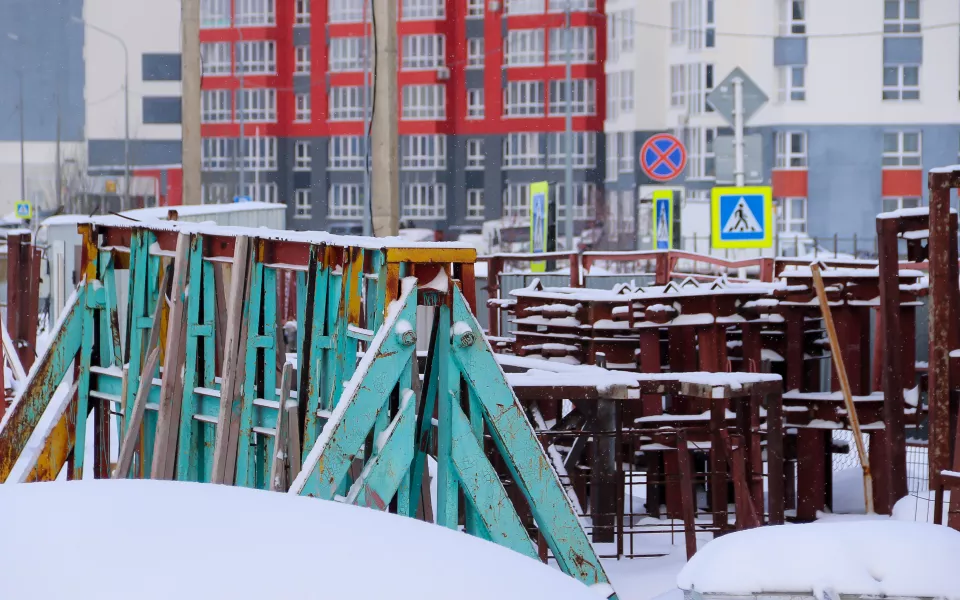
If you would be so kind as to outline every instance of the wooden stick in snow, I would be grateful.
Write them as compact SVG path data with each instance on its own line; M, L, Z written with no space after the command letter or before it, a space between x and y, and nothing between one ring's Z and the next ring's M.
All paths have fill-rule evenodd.
M291 429L296 429L296 411L293 416L294 424L290 423L290 415L286 407L290 392L292 375L292 367L291 363L285 363L282 368L281 383L273 457L270 475L271 490L285 492L290 482L285 479L285 466L288 460L292 463L299 458L289 456L289 445L288 440Z
M144 366L126 432L122 441L119 453L117 465L112 475L111 479L118 479L126 477L132 464L133 456L139 435L152 382L153 376L159 361L160 347L154 347L151 351Z
M237 383L241 376L242 366L239 361L244 340L242 333L243 307L247 285L247 267L249 259L249 238L243 236L236 238L230 285L230 290L227 302L227 320L225 331L221 374L222 378L220 406L215 442L211 482L232 485L234 481L235 464L229 465L231 454L236 460L236 449L230 452L231 439L235 447L238 434L231 435L231 430L239 428L240 405L236 400Z
M819 264L814 263L810 266L822 314L829 338L832 358L837 373L851 426L853 430L855 443L863 470L865 503L867 515L874 513L873 494L873 485L868 456L865 449L861 433L859 420L853 400L847 372L844 365L841 349L825 290Z
M191 235L182 233L178 237L174 265L164 362L161 384L159 404L159 411L151 470L151 478L169 480L174 477L174 468L181 415L182 394L181 375L185 358L183 350L186 332L185 301L184 297L189 270L188 260L191 243Z

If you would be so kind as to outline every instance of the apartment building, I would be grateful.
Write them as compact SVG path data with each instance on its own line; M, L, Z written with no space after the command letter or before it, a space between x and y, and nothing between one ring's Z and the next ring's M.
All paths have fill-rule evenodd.
M783 236L807 235L825 239L839 235L841 251L852 251L853 236L859 236L860 250L872 246L877 212L924 204L926 196L924 170L958 161L960 139L960 4L935 0L723 0L679 0L639 3L609 0L607 15L633 11L634 36L638 41L630 55L617 57L611 50L607 67L608 83L633 64L636 96L633 113L613 114L608 103L607 146L625 143L634 154L649 136L666 130L683 138L689 155L685 175L674 183L685 191L684 237L699 236L702 252L709 227L709 189L716 185L718 144L728 143L731 127L705 103L705 96L736 67L742 68L766 93L770 101L747 123L746 135L759 134L762 140L761 175L755 182L772 186L778 209L778 228ZM640 196L653 183L624 162L607 162L605 189L608 200L635 188ZM650 227L641 209L638 226L641 247ZM633 140L621 143L633 131Z
M551 181L554 193L562 193L565 155L565 110L572 111L575 215L579 228L597 215L595 204L602 188L606 21L601 0L570 0L571 90L566 90L564 38L566 0L401 0L398 9L401 218L419 227L445 230L451 227L505 217L521 221L527 217L528 185L536 181ZM203 168L204 202L220 202L238 195L288 203L290 226L300 229L323 229L360 222L364 208L364 124L372 99L372 88L363 85L372 68L370 9L360 0L203 0L201 39L203 55Z

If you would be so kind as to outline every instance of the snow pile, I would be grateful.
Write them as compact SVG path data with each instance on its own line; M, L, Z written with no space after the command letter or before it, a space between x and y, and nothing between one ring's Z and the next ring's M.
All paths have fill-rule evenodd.
M190 599L318 598L458 600L554 598L597 600L598 593L552 568L485 541L433 525L364 508L270 492L206 484L150 481L105 480L4 486L0 491L0 511L16 519L6 519L0 549L5 598ZM110 568L103 561L110 557L137 557Z
M863 520L766 527L734 533L712 541L684 567L677 579L679 588L704 593L739 594L776 593L813 594L822 599L825 593L880 596L933 597L948 600L960 600L960 573L955 564L960 554L960 533L942 526L887 520Z

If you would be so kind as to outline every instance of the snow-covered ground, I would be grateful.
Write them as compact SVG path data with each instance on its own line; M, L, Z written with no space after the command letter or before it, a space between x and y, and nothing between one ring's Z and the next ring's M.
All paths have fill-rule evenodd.
M564 574L507 549L473 537L403 517L327 501L218 485L131 480L13 485L0 487L0 514L6 515L0 545L3 598L182 599L326 598L440 600L541 599L596 600L603 596Z

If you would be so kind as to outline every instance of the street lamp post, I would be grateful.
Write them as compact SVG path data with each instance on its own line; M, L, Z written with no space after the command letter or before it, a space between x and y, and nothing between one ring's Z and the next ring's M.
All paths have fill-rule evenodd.
M25 149L24 108L23 77L22 68L13 69L18 77L19 99L20 156L20 201L26 200L25 185ZM19 38L16 34L8 33L8 38L18 43L20 42Z
M129 145L130 141L129 124L129 55L127 46L124 40L119 36L99 27L74 16L72 20L115 40L121 45L124 53L124 161L124 171L125 181L123 201L124 208L130 208L130 186L131 182ZM104 212L105 206L101 202L101 212Z

